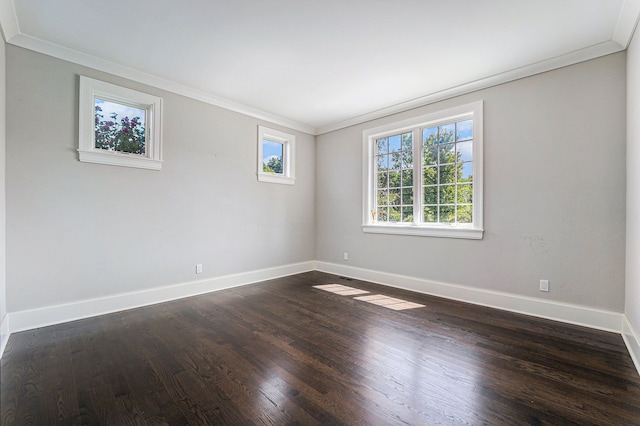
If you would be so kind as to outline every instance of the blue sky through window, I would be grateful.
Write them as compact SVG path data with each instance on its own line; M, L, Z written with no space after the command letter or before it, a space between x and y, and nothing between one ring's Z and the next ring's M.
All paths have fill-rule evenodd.
M278 158L283 159L283 144L281 143L271 141L267 139L263 139L263 161L265 164L269 162L270 159L275 157Z
M143 109L133 107L96 98L95 101L95 106L99 106L102 110L99 114L103 115L103 120L112 120L112 115L117 113L117 117L114 121L120 124L120 120L126 117L133 118L138 117L142 127L146 129L146 111Z

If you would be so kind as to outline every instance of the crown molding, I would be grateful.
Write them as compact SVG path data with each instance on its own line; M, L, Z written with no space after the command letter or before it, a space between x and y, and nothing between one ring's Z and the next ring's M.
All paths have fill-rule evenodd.
M33 37L22 34L16 34L7 43L20 47L104 72L184 96L239 113L268 122L310 134L315 134L315 128L305 124L234 102L188 86L148 73L83 53L55 44Z
M316 129L306 124L225 99L203 91L148 73L64 47L44 40L21 33L14 5L13 0L0 0L0 24L6 42L13 45L104 72L181 95L261 120L312 135L316 135Z
M4 38L7 42L15 36L20 33L19 26L13 0L0 0L0 24Z
M621 45L613 41L608 41L546 60L487 77L468 83L437 92L371 112L329 125L318 127L316 135L322 134L374 120L413 109L447 99L495 86L534 75L604 56L624 50Z
M316 127L257 109L148 73L89 55L21 33L14 5L14 0L0 0L0 25L7 43L34 51L165 90L261 120L315 136L385 117L447 99L494 86L625 50L631 41L640 16L640 0L624 0L612 39L608 41L543 61L521 67L502 73L482 78L469 83L449 88L344 120L322 126Z
M640 16L640 0L625 0L622 6L616 27L613 36L612 40L616 42L625 49L629 46L638 23L638 20Z

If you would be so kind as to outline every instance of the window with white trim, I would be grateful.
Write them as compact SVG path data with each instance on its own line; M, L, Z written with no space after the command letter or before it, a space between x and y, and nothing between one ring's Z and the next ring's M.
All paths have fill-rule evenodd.
M262 182L276 183L293 185L295 182L295 135L290 134L262 126L258 126L258 153L257 172L258 180Z
M162 107L162 98L83 76L80 76L79 119L79 161L156 170L161 170L162 160L161 133Z
M481 239L483 235L482 186L483 102L474 103L363 131L364 155L364 195L363 232L476 239Z

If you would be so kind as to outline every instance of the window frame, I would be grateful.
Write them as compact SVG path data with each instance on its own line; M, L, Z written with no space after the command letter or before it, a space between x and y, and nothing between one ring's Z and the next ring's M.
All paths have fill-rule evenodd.
M139 168L154 170L160 170L162 165L162 98L80 75L79 106L79 160L83 162ZM109 151L95 147L95 104L97 98L106 101L145 110L145 155L114 151Z
M483 101L470 103L369 129L363 130L363 205L362 230L366 233L391 234L468 239L482 239L484 231L483 224ZM473 182L473 220L472 224L454 223L422 223L423 198L422 189L422 129L465 120L473 118L473 142L472 146ZM414 219L413 223L403 222L378 222L371 217L376 205L377 169L375 160L376 154L376 140L386 136L396 135L413 131L413 157ZM421 173L415 173L418 168Z
M269 128L265 126L258 126L258 135L257 142L258 146L257 165L257 179L261 182L282 184L291 185L295 185L295 135ZM264 172L263 151L263 141L266 140L283 144L282 174Z

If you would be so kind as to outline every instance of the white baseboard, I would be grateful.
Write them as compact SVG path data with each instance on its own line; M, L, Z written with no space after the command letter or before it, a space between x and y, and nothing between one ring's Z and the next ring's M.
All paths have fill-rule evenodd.
M224 276L135 292L121 294L71 303L9 313L10 320L10 333L18 332L66 322L174 300L220 290L249 284L310 271L315 269L315 261L306 262Z
M9 337L10 333L9 324L9 315L7 314L1 319L0 326L0 359L1 359L7 344Z
M71 303L9 313L2 320L0 327L0 359L12 333L155 304L272 279L315 270L362 280L460 301L608 331L621 333L636 367L640 374L640 339L625 314L562 303L434 281L330 263L309 261L300 263L195 281L141 291L121 294Z
M639 335L634 327L625 313L623 324L622 336L624 340L631 357L638 372L640 375L640 333Z
M622 333L623 314L615 312L596 309L584 306L563 303L499 292L399 275L325 262L316 262L316 269L325 272L399 288L436 296L533 316L618 333Z

